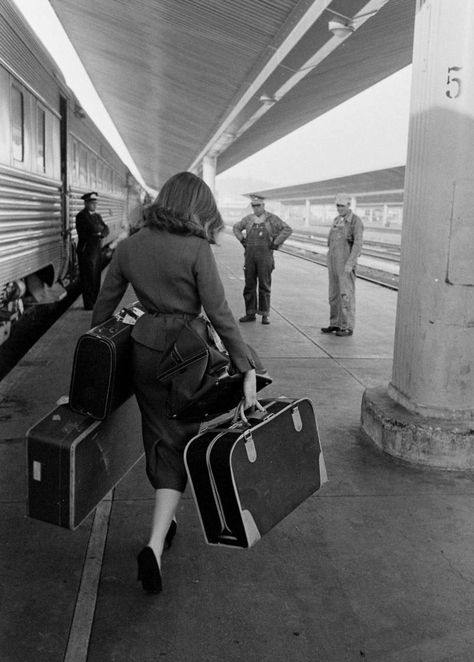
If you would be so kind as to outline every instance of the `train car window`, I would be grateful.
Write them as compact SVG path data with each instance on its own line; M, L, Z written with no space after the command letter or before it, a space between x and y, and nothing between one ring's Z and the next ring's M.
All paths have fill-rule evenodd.
M81 146L79 149L79 178L81 186L88 186L87 174L88 156L86 149Z
M44 172L55 179L60 178L61 174L60 126L60 120L51 113L45 110L45 168Z
M7 71L0 67L0 162L4 164L11 165L11 120L10 81L10 77Z
M106 166L104 166L103 175L103 182L104 190L109 191L110 191L110 178L111 174L110 169Z
M13 157L16 162L24 162L25 148L25 134L24 101L24 96L22 92L14 86L12 86L12 141Z
M77 183L78 179L79 165L78 146L76 141L72 140L72 157L71 155L72 163L72 178L74 183Z
M98 160L97 167L97 186L99 189L103 189L103 162L100 160Z
M91 156L90 158L89 173L89 179L91 186L94 190L97 186L97 160L95 156Z
M37 106L37 167L40 172L46 172L46 152L45 148L46 136L46 118L45 111L41 108Z

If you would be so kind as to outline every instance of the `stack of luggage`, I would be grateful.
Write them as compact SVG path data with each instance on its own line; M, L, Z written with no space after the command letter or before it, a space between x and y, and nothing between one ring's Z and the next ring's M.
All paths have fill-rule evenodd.
M206 427L188 443L185 452L185 464L206 542L212 545L248 548L321 487L327 479L326 472L313 406L308 398L290 399L281 397L259 401L263 411L244 412L238 402L241 386L240 376L233 374L226 351L207 336L208 321L200 321L195 328L186 329L164 356L164 369L156 376L170 387L170 418L179 416L206 421ZM76 348L69 397L65 403L59 404L27 432L28 476L28 513L31 517L71 529L77 528L107 494L143 456L140 413L132 394L130 371L131 327L143 312L136 304L79 337ZM188 369L196 379L196 356L205 380L195 392L179 391L181 383L189 387ZM258 389L272 382L258 360ZM171 406L177 402L181 405L180 413ZM232 408L236 411L226 417L221 415ZM191 343L188 357L184 349Z

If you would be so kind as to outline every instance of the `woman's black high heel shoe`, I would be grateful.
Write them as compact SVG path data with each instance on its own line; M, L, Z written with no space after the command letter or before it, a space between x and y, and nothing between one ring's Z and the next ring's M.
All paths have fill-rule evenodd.
M177 531L177 524L175 520L172 520L171 524L165 537L164 549L167 550L172 546L172 543Z
M137 580L142 582L142 586L145 591L151 593L160 593L162 590L162 580L160 571L154 552L150 547L146 546L142 550L137 556L138 568L138 575Z

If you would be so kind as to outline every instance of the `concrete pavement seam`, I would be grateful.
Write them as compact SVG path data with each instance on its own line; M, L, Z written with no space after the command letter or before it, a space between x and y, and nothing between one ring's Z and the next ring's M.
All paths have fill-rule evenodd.
M104 553L112 505L112 500L104 499L98 505L95 514L90 536L74 613L69 634L68 642L63 662L86 662L93 622Z

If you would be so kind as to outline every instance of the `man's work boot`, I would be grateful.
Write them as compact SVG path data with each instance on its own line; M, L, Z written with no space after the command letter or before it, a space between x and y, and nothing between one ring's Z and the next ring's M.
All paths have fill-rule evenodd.
M321 328L321 332L324 333L330 333L339 331L339 327L337 326L329 325L331 326Z
M247 314L245 315L239 319L239 322L243 323L248 322L252 322L256 320L256 315L254 314Z
M336 333L335 335L340 337L351 336L353 335L353 333L352 329L339 329Z
M270 323L269 316L264 314L262 317L262 324L269 325Z

